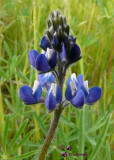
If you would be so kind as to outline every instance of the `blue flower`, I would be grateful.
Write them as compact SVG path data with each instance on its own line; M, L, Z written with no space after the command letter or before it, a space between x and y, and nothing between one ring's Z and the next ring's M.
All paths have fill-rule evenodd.
M49 70L49 66L48 61L45 55L43 54L39 54L38 58L37 56L35 63L36 61L35 66L35 67L38 71L47 72Z
M43 50L45 50L46 52L47 48L51 48L51 44L47 36L46 35L42 38L40 46Z
M43 72L47 72L54 69L57 63L56 55L54 51L51 49L47 48L47 51L43 53L39 54L36 50L30 50L28 56L29 61L32 66L39 71Z
M81 59L82 55L81 57L81 51L79 47L76 43L71 41L72 42L69 42L65 43L67 42L62 42L61 45L61 50L59 51L60 61L62 64L67 65L67 66L72 64L76 62Z
M55 49L57 49L59 46L60 45L58 40L56 36L57 36L57 33L55 31L53 38L52 44Z
M29 51L28 56L29 61L31 65L31 66L35 68L36 64L34 63L36 63L36 59L39 54L36 50L33 49Z
M82 108L83 105L86 104L90 105L95 103L96 102L101 98L102 94L102 89L96 86L91 88L92 89L88 89L88 81L83 81L83 76L81 73L76 79L76 76L74 72L68 80L66 84L67 84L67 87L65 92L65 96L67 100L71 102L71 104L78 108Z
M39 102L41 98L42 93L42 89L40 83L39 82L35 80L34 83L34 84L33 88L32 88L28 86L26 86L26 85L21 87L19 93L20 99L27 105L35 104Z
M61 103L62 99L62 94L60 89L58 85L54 83L52 83L51 86L46 95L45 105L48 111L49 112L50 112L55 109L57 104Z
M50 88L51 84L52 83L53 83L55 79L52 73L48 73L44 74L39 74L38 77L38 81L39 81L41 86L46 89L48 90Z
M77 62L79 59L80 61L81 55L81 51L79 47L76 43L72 42L70 44L71 48L70 46L70 51L68 55L68 64L71 64Z
M63 62L61 63L66 62L67 54L66 56L66 51L64 43L62 45L62 49L60 53L60 61Z

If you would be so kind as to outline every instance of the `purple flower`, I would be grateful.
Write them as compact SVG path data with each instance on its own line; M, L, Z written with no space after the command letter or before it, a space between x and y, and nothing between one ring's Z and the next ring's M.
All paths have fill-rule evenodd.
M81 73L76 79L76 76L74 72L68 80L66 84L67 84L67 87L65 92L65 96L67 100L71 102L71 104L78 108L82 108L83 105L86 104L90 105L95 103L96 102L101 98L102 94L102 89L96 86L91 88L92 89L88 89L88 81L83 81L83 76Z
M62 156L67 157L67 153L65 151L64 153L63 151Z
M29 51L28 56L29 61L31 65L31 66L35 68L36 64L35 66L36 60L36 59L39 54L36 50L33 49Z
M63 42L62 47L62 49L60 53L60 61L62 62L66 62L67 57L66 52L65 46Z
M59 46L60 45L58 40L57 37L57 33L55 31L53 38L52 45L53 45L56 50Z
M45 50L46 52L47 48L51 48L51 44L47 36L46 35L42 38L40 46L43 50Z
M34 83L34 84L33 88L32 88L28 86L23 86L20 88L19 95L21 100L27 105L35 104L39 102L41 98L42 93L42 89L40 83L39 82L35 80Z
M70 144L67 148L67 150L71 150L72 148Z
M68 59L70 64L75 62L79 60L81 56L81 51L79 47L76 43L72 42L70 43L71 47L69 55L69 59Z
M74 42L69 42L66 46L65 43L62 43L62 45L60 53L60 59L61 63L66 64L64 65L68 66L76 62L81 59L81 51L78 45ZM69 47L69 48L66 47L70 46Z
M47 72L54 69L57 63L56 54L52 49L47 48L47 51L43 53L39 54L36 50L30 50L28 56L29 61L32 66L39 71L43 72Z
M49 112L50 112L55 109L57 104L61 103L62 99L62 94L60 90L60 89L57 84L53 83L52 82L51 86L46 95L45 105L48 111Z
M38 77L38 81L39 81L41 86L47 90L50 88L51 84L52 83L53 83L55 79L52 73L47 73L45 74L39 74Z

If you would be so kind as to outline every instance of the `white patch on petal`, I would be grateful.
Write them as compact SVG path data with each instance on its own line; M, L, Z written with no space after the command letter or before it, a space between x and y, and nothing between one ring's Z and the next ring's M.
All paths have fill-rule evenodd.
M78 84L78 80L77 82L76 74L74 72L71 76L71 80L76 82L77 86Z
M34 94L36 91L39 85L39 83L36 79L34 82L34 84L32 90L33 90L32 94Z
M69 83L72 93L72 95L75 95L77 89L75 81L74 80Z
M52 83L51 87L51 91L54 96L56 97L57 85L58 84Z
M42 49L41 53L44 54L46 52Z
M83 82L83 84L88 93L89 93L88 82L87 80Z
M43 77L42 79L43 79L48 76L50 76L48 74L50 73L46 73Z
M56 34L58 33L54 32L54 36L56 36Z
M71 76L71 80L73 81L74 80L78 80L76 78L76 74L74 72Z
M52 57L53 51L52 49L47 48L46 56L48 60Z

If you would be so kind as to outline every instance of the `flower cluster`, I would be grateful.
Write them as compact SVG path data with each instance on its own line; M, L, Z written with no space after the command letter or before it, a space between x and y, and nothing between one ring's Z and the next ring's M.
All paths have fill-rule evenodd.
M74 72L68 80L66 84L66 88L65 95L66 99L62 102L62 93L65 76L67 69L74 63L80 60L82 56L81 55L81 51L79 47L76 43L76 38L73 37L70 33L70 29L65 17L62 16L59 10L56 11L58 12L52 12L48 21L47 22L47 29L41 41L40 47L42 48L42 53L40 54L35 50L33 49L29 51L28 56L29 61L31 66L37 70L38 74L38 80L35 80L33 88L31 88L28 86L24 86L20 88L19 94L22 101L27 105L35 104L44 102L46 107L49 112L61 106L63 107L63 108L67 106L67 104L72 104L74 107L81 108L86 104L90 105L96 102L101 98L102 92L101 88L97 87L94 87L90 89L88 89L88 81L83 81L83 76L81 73L76 79L76 75ZM42 93L43 89L47 91L46 97L44 98L42 97ZM69 102L66 104L64 103Z

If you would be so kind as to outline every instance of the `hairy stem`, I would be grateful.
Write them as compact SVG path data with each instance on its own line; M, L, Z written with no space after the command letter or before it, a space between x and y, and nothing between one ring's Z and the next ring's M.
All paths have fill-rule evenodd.
M41 151L39 156L38 160L44 160L50 145L53 138L58 124L60 117L60 116L62 112L62 108L60 107L56 110L55 111L52 123L51 124L50 128L47 135L45 140Z
M58 123L60 119L61 114L63 109L62 106L62 104L60 104L58 108L55 110L53 119L47 135L44 142L42 149L39 156L38 160L45 160L46 155L50 145L55 133L56 129L58 125ZM59 76L58 79L59 80L58 83L59 87L61 91L62 94L63 92L63 88L64 78L64 74L63 76Z

